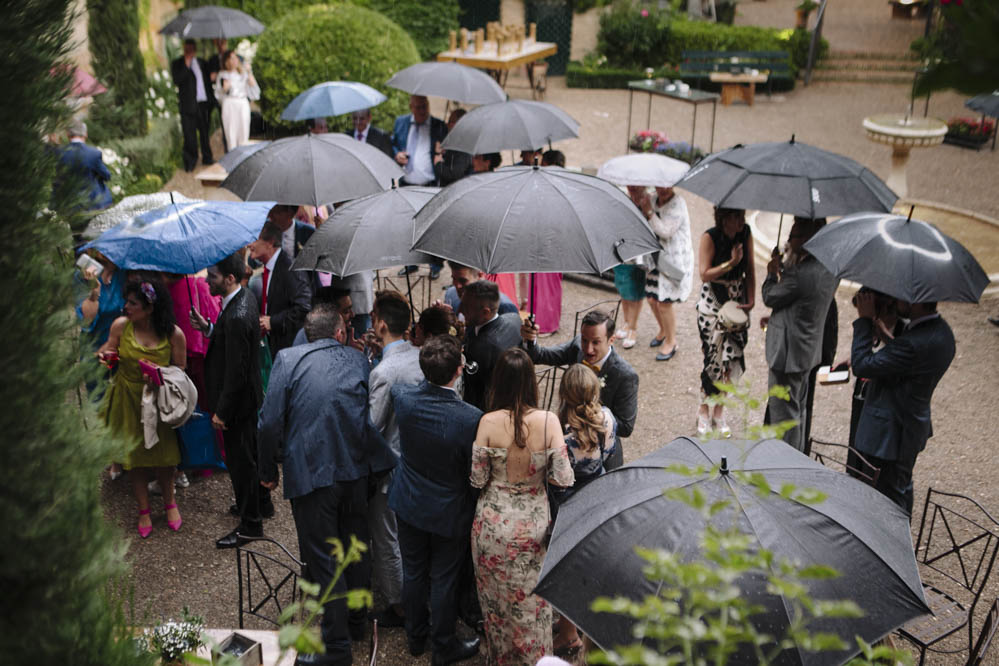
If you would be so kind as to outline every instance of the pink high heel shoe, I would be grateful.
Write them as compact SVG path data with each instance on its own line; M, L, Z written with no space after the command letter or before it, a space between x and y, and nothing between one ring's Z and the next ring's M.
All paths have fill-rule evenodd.
M151 533L153 528L151 524L148 526L137 525L137 530L141 538L146 539ZM139 510L139 516L150 515L150 509Z
M183 522L182 518L179 518L175 521L167 521L168 526L172 531L177 532L180 528ZM172 509L177 509L177 504L175 503L164 506L164 510L168 511ZM179 509L178 512L179 515Z

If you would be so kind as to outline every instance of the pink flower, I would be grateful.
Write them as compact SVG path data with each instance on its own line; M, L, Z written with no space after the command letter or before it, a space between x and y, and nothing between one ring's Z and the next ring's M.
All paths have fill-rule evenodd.
M649 16L649 13L647 9L642 9L640 13L643 18L644 18Z

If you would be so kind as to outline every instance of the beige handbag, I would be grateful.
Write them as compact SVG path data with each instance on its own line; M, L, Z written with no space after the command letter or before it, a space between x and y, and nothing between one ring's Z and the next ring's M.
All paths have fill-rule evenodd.
M718 313L717 319L719 327L723 330L730 332L738 332L746 329L749 325L749 318L745 310L740 309L738 301L730 300L723 304Z

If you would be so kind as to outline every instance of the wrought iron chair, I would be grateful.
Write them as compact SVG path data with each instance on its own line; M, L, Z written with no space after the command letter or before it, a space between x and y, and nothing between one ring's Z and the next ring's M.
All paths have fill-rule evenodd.
M992 571L999 549L999 522L978 502L962 495L930 489L927 493L915 550L927 602L933 613L912 620L899 628L899 634L919 648L920 655L919 664L924 664L927 651L949 654L971 651L975 647L974 628L974 613ZM957 633L966 628L968 641L956 640ZM989 616L990 632L994 631L995 615L991 610ZM950 636L955 636L955 640L939 645Z
M821 440L809 436L808 445L815 460L828 467L843 471L871 486L876 486L881 470L869 461L856 449L847 445ZM835 448L842 451L840 455L830 455L814 449L813 444L818 444Z
M561 366L550 366L536 372L536 377L538 388L539 408L545 410L551 411L561 376L564 372L565 368Z
M610 314L611 318L616 324L620 308L621 299L610 299L595 303L583 309L576 312L575 316L573 332L573 338L579 334L581 320L590 311L613 303L613 309L606 308L605 311L609 310L608 314Z
M298 577L304 574L304 564L296 558L280 542L264 537L243 537L244 542L236 547L237 573L238 577L239 629L244 628L244 614L260 618L278 627L278 619L284 608L298 600L301 594L297 583ZM271 605L276 611L273 615L263 614Z
M999 625L999 599L996 599L992 604L983 623L982 629L976 642L970 654L966 666L982 666L984 663L984 657L991 645L991 642Z

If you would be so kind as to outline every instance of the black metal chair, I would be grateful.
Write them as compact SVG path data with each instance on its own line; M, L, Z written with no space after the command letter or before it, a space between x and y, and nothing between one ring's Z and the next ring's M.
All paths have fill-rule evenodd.
M977 640L970 654L966 666L982 666L984 663L984 657L991 645L991 642L999 625L999 599L996 599L992 604L987 614Z
M605 308L605 311L609 310L608 314L610 314L611 318L616 324L620 308L621 299L610 299L595 303L583 309L576 312L575 316L573 332L573 338L579 334L580 324L583 317L590 311L613 303L613 309Z
M555 397L562 373L564 373L565 368L561 366L550 366L536 372L536 377L538 388L539 408L550 411Z
M243 537L243 542L236 547L236 553L239 595L238 599L239 629L244 628L244 615L251 615L279 627L278 618L286 607L298 600L301 595L297 582L298 578L304 574L304 564L296 558L280 542L264 537ZM272 616L265 613L271 606L275 611Z
M952 654L967 651L971 654L976 646L974 635L974 613L994 566L999 548L999 523L976 501L963 495L938 491L930 488L927 493L915 550L927 602L933 614L911 620L898 630L900 635L918 647L920 654L919 665L924 664L927 651L943 654ZM989 616L990 632L994 632L995 616L991 610ZM957 639L957 633L966 627L967 641ZM952 636L956 637L948 642L944 640ZM989 636L984 647L988 647Z
M847 445L817 439L809 436L808 445L812 456L815 460L828 467L842 471L858 479L871 486L876 486L881 470L869 461L856 449ZM841 451L840 455L831 455L820 451L814 448L814 444L832 447Z

